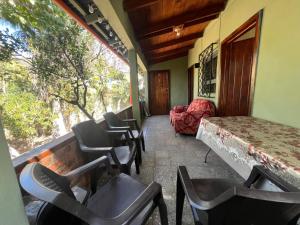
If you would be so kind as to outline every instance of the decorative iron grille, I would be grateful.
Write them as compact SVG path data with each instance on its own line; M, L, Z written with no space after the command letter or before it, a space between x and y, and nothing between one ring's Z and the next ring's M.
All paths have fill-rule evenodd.
M203 97L211 98L215 97L216 87L216 79L217 57L217 43L212 43L203 51L199 54L199 58L198 79L198 96Z

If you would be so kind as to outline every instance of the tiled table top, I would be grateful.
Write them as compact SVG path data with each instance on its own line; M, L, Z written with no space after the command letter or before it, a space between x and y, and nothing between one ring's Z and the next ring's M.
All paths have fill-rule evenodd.
M214 147L226 149L230 152L234 152L240 157L248 158L242 162L244 163L249 162L249 166L253 167L253 158L258 164L262 164L279 174L285 180L299 187L300 187L300 129L295 128L256 118L252 117L211 117L202 119L197 136L198 139L202 140L207 144L211 143L214 138L216 141Z

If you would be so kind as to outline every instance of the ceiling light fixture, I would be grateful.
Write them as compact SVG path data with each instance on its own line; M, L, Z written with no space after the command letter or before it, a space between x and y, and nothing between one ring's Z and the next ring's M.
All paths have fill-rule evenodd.
M182 23L181 25L175 26L173 26L173 32L177 33L176 34L176 37L180 37L181 36L184 25Z
M101 25L103 23L104 19L103 17L98 17L98 21Z
M105 27L106 30L109 30L110 28L109 24L108 23Z
M94 8L92 4L89 4L88 7L89 12L92 14L94 13Z

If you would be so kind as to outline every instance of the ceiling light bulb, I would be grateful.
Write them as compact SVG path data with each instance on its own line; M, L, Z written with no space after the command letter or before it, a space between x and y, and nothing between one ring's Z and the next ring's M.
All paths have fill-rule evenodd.
M88 7L89 12L92 14L94 13L94 8L92 4L89 4Z
M110 28L109 24L108 23L105 27L106 30L109 30Z
M98 17L98 21L100 24L103 23L104 19L103 17Z
M180 37L183 30L184 25L182 23L181 25L175 26L173 28L173 32L175 32L177 37Z

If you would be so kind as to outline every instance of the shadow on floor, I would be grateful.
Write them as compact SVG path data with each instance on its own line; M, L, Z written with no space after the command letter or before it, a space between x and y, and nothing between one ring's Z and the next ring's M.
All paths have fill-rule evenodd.
M169 225L175 225L176 207L176 177L177 167L184 164L187 168L189 173L192 178L226 178L233 179L239 182L243 182L243 179L220 158L212 151L211 152L208 157L208 162L204 164L204 158L208 148L205 144L197 140L193 136L179 135L175 135L174 129L172 127L169 122L169 116L151 116L144 122L143 127L146 145L146 151L143 155L143 163L141 167L140 175L136 175L134 167L132 170L132 175L137 179L146 184L150 184L153 180L161 184L163 188L163 193L168 209ZM188 207L186 202L185 206L183 220L183 225L190 225L194 224L190 208ZM154 216L149 220L148 225L156 225L160 224L158 212L155 212Z

